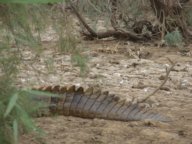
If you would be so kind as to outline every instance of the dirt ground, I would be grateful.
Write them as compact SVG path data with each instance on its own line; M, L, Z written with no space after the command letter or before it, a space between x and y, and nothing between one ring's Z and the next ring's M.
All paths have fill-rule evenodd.
M160 122L144 121L123 122L97 119L90 120L81 118L60 116L48 117L44 117L35 119L38 126L44 130L46 134L41 140L43 142L39 142L32 135L23 135L21 138L21 144L38 144L42 143L53 144L105 144L109 143L114 144L192 144L192 56L191 54L192 50L190 45L186 48L190 51L184 52L174 47L163 47L159 48L150 44L137 44L130 42L103 40L98 40L94 41L83 41L79 44L86 48L83 54L88 56L87 64L88 68L84 77L80 76L80 69L76 66L72 66L70 55L60 53L55 49L49 43L45 44L45 49L39 57L35 57L31 51L24 50L23 53L25 59L24 63L20 65L21 72L18 77L18 86L26 87L46 85L68 85L73 84L86 87L91 86L101 87L102 90L107 90L130 101L134 97L140 99L152 92L155 88L161 84L162 78L165 74L165 68L171 66L167 58L178 62L174 69L170 74L170 78L164 86L164 88L156 93L148 102L151 107L167 116L171 117L173 121L165 123Z

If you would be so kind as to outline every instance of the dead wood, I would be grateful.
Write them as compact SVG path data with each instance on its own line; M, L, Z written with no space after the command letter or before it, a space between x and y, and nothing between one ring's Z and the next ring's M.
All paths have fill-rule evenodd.
M178 28L185 38L192 38L192 33L188 28L184 13L184 7L189 0L150 0L151 7L160 23L160 25L156 25L154 26L153 27L152 22L145 20L140 21L136 21L133 25L131 31L126 29L121 28L120 24L119 23L121 19L118 15L119 13L118 8L120 1L116 0L110 0L111 14L110 22L113 29L103 32L97 32L92 29L85 20L83 16L79 13L72 2L73 1L69 1L72 10L86 30L82 32L82 34L86 40L101 39L111 37L129 40L134 41L148 41L154 38L159 38L163 39L166 33L174 31ZM147 31L150 33L142 33L143 27L147 27Z
M150 0L151 6L157 18L161 24L162 39L164 37L165 33L174 31L177 28L179 28L184 37L187 38L191 37L192 35L189 29L188 28L184 13L184 6L190 1L188 0L154 0Z
M118 31L119 27L118 26L118 22L116 17L117 15L117 2L119 1L115 0L111 0L110 3L111 1L111 14L112 12L111 20L111 24L113 28L117 31Z
M146 101L156 93L158 92L156 91L158 91L164 86L167 81L169 77L170 72L172 71L176 63L176 62L171 61L168 57L168 59L171 64L171 66L168 70L166 67L166 75L163 82L161 83L159 87L158 87L150 94L143 99L139 101L138 102L138 103L142 103Z
M92 29L91 28L85 21L85 19L80 15L71 1L72 0L69 0L70 5L73 11L79 20L88 31L93 37L97 37L97 33Z
M125 39L135 41L146 41L148 40L147 37L141 36L143 35L138 35L130 32L124 31L108 30L110 31L102 32L98 32L96 37L93 35L89 33L83 32L82 33L86 38L91 40L95 38L100 39L111 37L117 38L120 39Z
M112 0L111 2L113 6L112 10L113 14L111 20L112 28L113 26L114 30L110 30L105 32L96 32L88 25L83 17L79 13L71 1L69 1L69 2L74 13L77 17L81 23L86 29L89 32L81 32L85 37L85 39L87 39L91 40L95 38L100 39L111 37L120 38L126 39L134 41L147 41L148 39L145 35L133 33L134 32L126 31L124 30L119 28L118 25L116 18L117 2L117 0Z

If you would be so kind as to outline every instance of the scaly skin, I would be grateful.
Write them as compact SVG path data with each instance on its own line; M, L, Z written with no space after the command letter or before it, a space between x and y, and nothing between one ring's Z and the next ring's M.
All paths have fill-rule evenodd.
M147 119L157 121L170 121L170 119L157 113L150 111L150 110L143 107L139 104L134 104L125 100L121 100L120 98L116 96L111 94L107 91L102 92L101 90L97 90L92 87L89 88L85 90L81 87L76 87L73 85L69 87L53 86L46 86L32 89L47 92L49 92L54 95L50 97L44 96L34 96L34 100L42 101L46 103L50 114L56 114L68 116L75 116L85 118L99 118L112 120L125 121L136 121L143 120ZM44 115L44 112L40 110L41 115Z

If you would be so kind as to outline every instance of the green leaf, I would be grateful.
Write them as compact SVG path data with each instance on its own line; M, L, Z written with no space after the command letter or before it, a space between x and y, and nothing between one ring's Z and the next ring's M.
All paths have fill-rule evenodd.
M43 3L51 3L62 2L65 0L0 0L0 3L13 3L24 4L28 4Z
M4 118L6 118L12 110L16 104L18 97L18 93L15 93L11 98L8 105L4 115Z
M20 114L20 118L22 122L22 124L24 124L26 129L31 130L32 130L36 127L35 126L32 120L28 114L21 106L17 104L16 106L18 110L21 115Z
M41 96L55 97L60 96L58 94L54 94L49 92L44 92L36 90L23 90L26 92L32 95Z
M13 121L13 132L14 144L18 144L18 123L16 119Z

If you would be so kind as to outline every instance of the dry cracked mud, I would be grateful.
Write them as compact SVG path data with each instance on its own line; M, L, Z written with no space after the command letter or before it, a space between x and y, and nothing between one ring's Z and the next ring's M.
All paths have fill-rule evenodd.
M147 121L141 121L125 122L96 119L87 119L72 117L61 116L43 117L34 119L39 127L45 131L45 136L42 137L40 142L32 135L25 135L21 136L21 144L38 144L42 143L53 144L105 144L109 143L114 144L192 144L192 58L190 51L192 52L191 45L188 46L189 52L183 55L178 48L170 47L163 47L161 48L155 47L150 44L137 44L128 42L124 42L101 40L80 43L86 47L83 53L88 58L87 65L88 69L84 77L80 76L80 68L71 64L71 58L69 54L63 54L57 50L52 45L48 43L44 45L44 50L41 55L36 58L30 50L22 50L26 60L20 66L20 72L17 84L22 87L28 87L46 85L67 85L74 84L78 86L96 86L129 100L135 97L139 99L147 95L160 85L165 74L165 69L170 66L167 57L174 61L178 61L174 69L170 74L170 78L161 90L156 93L148 102L154 109L172 118L173 121L166 123Z

